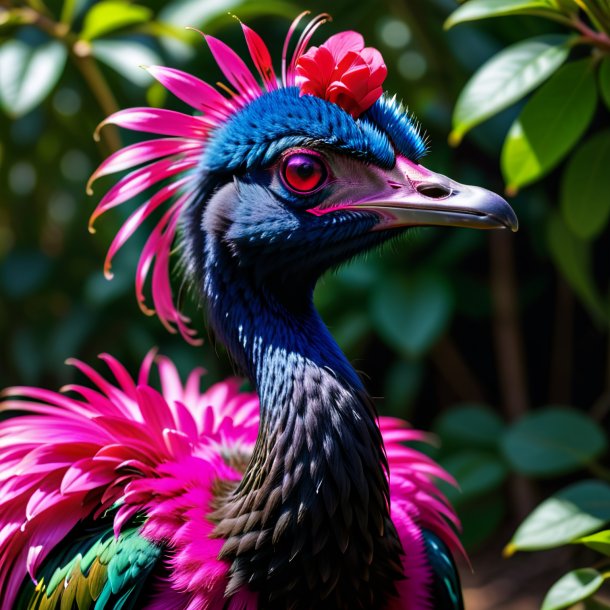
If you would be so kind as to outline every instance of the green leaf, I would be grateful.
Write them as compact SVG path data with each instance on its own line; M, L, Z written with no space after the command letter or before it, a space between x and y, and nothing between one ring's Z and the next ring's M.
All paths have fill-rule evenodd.
M596 570L589 568L584 568L571 571L559 579L550 589L544 599L541 610L560 610L571 606L594 594L600 587L604 580L603 576Z
M574 484L562 490L539 505L522 523L505 549L505 555L510 555L517 551L528 551L552 548L573 542L576 539L601 529L610 522L610 485L604 482L593 480L586 480Z
M506 465L494 455L480 451L466 450L452 454L441 460L441 465L455 478L459 485L459 489L452 488L451 490L444 488L450 500L454 503L460 504L496 490L504 481L507 475Z
M534 477L549 477L561 475L577 470L591 462L607 448L606 437L597 423L577 410L564 407L546 407L527 415L519 420L506 432L501 444L505 456L515 470L523 474Z
M92 43L92 54L95 58L109 66L129 80L140 86L146 86L151 84L152 78L146 70L142 69L141 65L153 65L161 62L159 55L148 47L133 41L118 39L110 40L97 40Z
M596 134L581 146L572 157L562 177L561 198L561 210L566 223L571 230L579 237L585 240L590 240L600 235L606 227L610 216L610 197L607 191L608 173L610 166L610 130L606 130Z
M64 0L61 11L61 15L60 19L61 23L70 26L77 17L86 6L87 0Z
M220 15L225 14L240 5L240 0L208 0L204 2L200 0L174 0L166 5L159 14L159 18L164 22L172 24L181 27L191 26L194 27L199 27Z
M600 67L599 74L599 87L602 98L609 110L610 108L610 57L606 57L602 62Z
M119 1L107 1L94 3L84 18L83 28L80 35L84 40L92 40L125 27L146 22L152 17L152 12L149 8L142 6Z
M555 214L550 217L547 226L547 235L550 252L556 264L570 285L581 300L587 307L591 315L599 321L608 321L607 309L599 295L593 279L590 244L576 236L566 225L561 216Z
M63 72L67 56L67 51L64 45L57 41L50 41L38 46L32 46L20 40L9 40L0 46L0 106L10 115L17 117L25 114L40 104L53 89Z
M494 17L523 14L545 16L552 15L557 11L548 0L471 0L454 11L445 22L444 27L448 29L460 23Z
M596 551L605 555L610 556L610 530L604 530L594 534L580 538L573 542L583 544Z
M371 313L375 327L384 340L400 353L409 357L418 357L424 354L438 339L445 329L449 321L453 307L453 298L449 285L442 277L430 274L420 275L406 279L400 276L389 274L372 294Z
M499 440L504 431L505 426L500 417L487 406L475 404L464 404L452 408L443 413L437 420L433 430L441 437L444 445L490 449L498 447Z
M478 124L503 110L520 99L539 85L558 69L568 56L569 50L569 36L550 35L533 38L513 45L494 56L477 71L465 86L457 101L453 117L453 129L449 140L454 144L459 143L465 133Z
M597 94L593 66L590 60L583 60L563 66L534 94L512 126L505 140L501 156L502 171L509 191L515 192L519 188L539 179L556 166L578 141L589 125L593 117L597 101Z

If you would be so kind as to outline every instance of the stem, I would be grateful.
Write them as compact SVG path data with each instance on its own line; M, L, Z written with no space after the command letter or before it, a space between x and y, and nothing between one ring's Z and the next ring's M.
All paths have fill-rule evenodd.
M569 404L571 396L573 336L574 297L563 277L557 276L557 297L553 338L551 350L551 359L549 381L549 398L551 403L562 404Z
M610 396L610 331L608 331L608 340L606 360L606 393Z
M486 402L484 390L475 375L469 367L455 344L448 336L443 336L434 348L431 354L433 361L448 384L457 396L462 400L470 400L478 402Z
M610 53L610 37L604 32L599 32L591 28L576 16L570 21L570 25L580 33L581 35L577 42L590 45L598 48L606 53Z
M525 371L525 361L523 345L519 322L513 250L513 236L503 231L490 235L492 298L493 296L496 354L500 386L505 413L509 421L515 421L529 410L529 405ZM532 482L521 475L515 474L509 480L510 495L513 513L521 520L530 513L536 503L536 491Z
M591 417L597 421L602 421L606 416L610 410L610 331L608 334L608 343L606 360L605 387L603 392L593 405L590 412Z
M90 51L90 45L84 41L79 41L72 46L72 55L75 65L77 66L103 111L107 115L113 114L120 109L113 94L108 84L102 74ZM121 148L121 142L118 130L115 126L106 126L104 132L106 143L112 153Z
M513 256L512 235L504 232L499 232L492 235L490 240L491 254L491 277L495 327L496 351L499 378L506 415L510 421L514 421L527 412L529 407L526 377L524 365L525 359L522 339L518 317L517 295Z

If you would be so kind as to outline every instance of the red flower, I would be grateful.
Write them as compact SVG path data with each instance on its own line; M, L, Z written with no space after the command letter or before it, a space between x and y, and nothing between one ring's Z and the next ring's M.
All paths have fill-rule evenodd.
M383 90L381 86L387 74L387 69L379 51L371 47L365 47L363 38L358 32L347 31L332 36L319 47L312 47L298 59L296 66L296 83L300 89L301 95L310 94L332 102L338 105L355 118L370 108L381 95Z

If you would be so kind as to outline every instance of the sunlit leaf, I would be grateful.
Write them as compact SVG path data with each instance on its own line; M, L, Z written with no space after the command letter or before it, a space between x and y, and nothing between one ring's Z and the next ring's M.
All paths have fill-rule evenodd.
M62 24L71 25L74 20L82 11L86 6L88 0L64 0L61 11L61 15L60 20Z
M604 482L593 480L587 480L573 484L547 499L528 516L519 527L504 552L509 555L517 551L536 550L552 548L566 544L602 528L610 522L610 485Z
M604 530L594 534L580 538L575 541L577 543L583 544L596 551L608 556L610 556L610 530Z
M85 16L83 28L80 35L84 40L92 40L100 37L125 27L145 22L149 20L152 16L152 12L149 8L142 6L119 1L107 1L94 3Z
M463 4L449 16L444 25L446 29L450 28L460 23L494 17L523 14L546 16L552 15L556 10L550 0L471 0Z
M511 192L540 178L556 166L578 141L589 125L596 107L597 95L593 66L590 60L581 60L561 67L530 99L508 133L502 150L501 163L504 177Z
M135 84L143 86L150 85L152 80L148 72L140 67L144 65L153 65L161 62L159 55L148 47L136 42L118 39L110 40L97 40L92 43L92 54L99 60L114 69Z
M599 71L599 85L601 96L609 110L610 108L610 57L606 57L602 62Z
M296 7L292 2L277 0L260 0L256 2L245 3L241 0L175 0L164 7L159 14L159 20L181 27L189 26L200 27L239 7L239 18L245 20L258 16L281 15L290 18L294 18Z
M453 117L453 130L450 137L451 143L459 143L465 133L473 127L516 102L539 85L558 69L569 54L568 36L553 35L536 37L513 45L494 56L479 69L465 86L457 101Z
M483 448L492 449L498 446L499 440L504 430L505 426L500 417L487 406L475 404L463 404L449 409L440 416L435 423L434 430L443 440L444 445L477 448Z
M590 243L576 236L567 226L559 214L554 214L549 219L547 226L547 237L551 256L561 272L578 296L587 307L592 315L599 320L607 320L609 313L597 291L593 278Z
M453 307L453 296L447 282L441 277L434 275L422 275L406 279L400 276L388 275L372 294L371 312L376 329L388 344L392 346L400 353L410 357L418 357L427 351L440 336L447 326Z
M207 0L205 3L200 0L177 0L166 5L159 14L160 19L165 22L184 27L188 25L195 27L199 27L210 19L233 9L241 3L241 0Z
M560 610L571 606L594 594L600 587L604 580L603 576L596 570L591 568L584 568L571 571L560 578L550 589L544 599L541 610Z
M0 45L0 105L9 114L13 116L20 116L25 114L41 103L53 89L63 72L67 56L66 46L57 41L49 41L42 45L32 46L20 40L10 40Z
M502 447L505 456L515 470L532 477L545 477L562 475L579 469L599 456L607 447L606 437L597 423L577 410L564 407L545 407L525 416L510 427L502 440Z
M575 234L583 239L589 240L601 234L607 226L610 215L610 197L608 193L608 170L610 166L610 130L605 130L595 135L582 145L572 157L562 178L561 199L561 210L566 223Z

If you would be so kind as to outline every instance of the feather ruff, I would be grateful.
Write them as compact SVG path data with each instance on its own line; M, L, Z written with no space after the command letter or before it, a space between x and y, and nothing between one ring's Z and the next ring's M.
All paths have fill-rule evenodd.
M214 526L210 518L217 481L238 482L243 473L236 463L246 464L254 447L258 429L259 406L256 394L239 392L240 380L229 379L200 392L202 369L194 369L183 384L172 361L151 351L145 359L135 380L117 360L108 355L100 356L111 372L110 380L76 359L70 362L88 378L89 385L69 385L60 393L32 387L16 387L5 391L0 413L16 411L21 414L0 423L0 588L3 592L3 608L11 608L27 573L35 584L38 568L74 527L87 518L100 518L114 506L114 528L116 537L135 514L146 518L141 533L148 540L167 547L166 559L171 587L158 583L158 593L148 608L217 610L223 607L230 563L217 559L224 540L210 537ZM438 478L454 484L453 479L432 460L404 443L427 440L425 434L409 428L404 421L392 418L379 418L390 468L391 513L405 551L403 562L406 579L397 584L402 598L392 610L426 608L426 585L430 579L421 538L421 528L432 530L453 549L462 549L455 533L457 517L434 483ZM257 597L244 589L231 599L230 610L256 610ZM153 367L159 371L160 392L153 388L149 381Z

